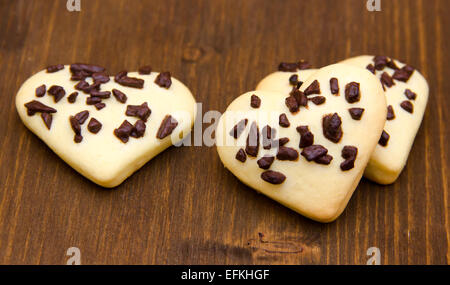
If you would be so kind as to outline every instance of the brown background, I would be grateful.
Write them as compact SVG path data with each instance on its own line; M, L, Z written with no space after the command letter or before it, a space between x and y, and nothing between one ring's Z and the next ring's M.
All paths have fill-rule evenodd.
M449 101L445 99L450 88L449 52L450 37L449 1L382 1L382 12L367 12L365 0L333 1L270 1L256 0L234 1L178 1L82 0L82 12L66 11L66 1L34 0L0 0L0 150L0 264L66 264L68 247L80 247L82 264L243 264L366 264L366 250L373 246L380 247L382 264L448 264L450 259L449 170ZM14 96L21 84L30 76L48 65L58 63L87 62L105 66L112 74L123 69L134 70L144 64L151 64L155 70L169 70L189 87L206 110L224 110L235 97L254 88L262 77L275 70L279 62L307 59L318 67L360 54L384 54L406 61L424 74L430 85L430 102L406 167L396 184L382 187L363 179L342 216L332 224L320 224L307 219L246 187L222 166L215 149L207 147L170 148L154 159L116 189L109 191L95 185L74 171L22 125L14 108ZM259 233L265 234L261 242Z

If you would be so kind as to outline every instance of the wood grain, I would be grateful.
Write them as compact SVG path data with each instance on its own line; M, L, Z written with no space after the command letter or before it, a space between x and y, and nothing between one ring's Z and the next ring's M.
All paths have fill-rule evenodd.
M449 55L450 37L449 0L382 1L382 12L367 12L366 1L354 0L329 1L211 0L176 1L82 0L82 12L67 12L65 0L0 0L0 64L2 68L0 88L0 264L66 264L66 250L73 246L80 248L82 264L366 264L366 250L373 246L381 248L381 264L448 264L450 260L449 156L450 122L448 92L450 85ZM148 62L157 70L170 70L173 75L188 85L205 110L224 110L235 97L254 88L261 78L274 70L280 61L293 61L304 57L318 67L360 54L384 54L405 61L419 69L430 82L430 98L428 108L405 169L396 183L390 186L380 186L363 179L342 216L332 224L318 224L299 215L246 187L222 166L214 147L172 147L154 159L115 190L102 189L75 172L23 126L15 110L14 97L20 86L30 75L54 63L90 62L104 66L112 73L125 69L134 70Z

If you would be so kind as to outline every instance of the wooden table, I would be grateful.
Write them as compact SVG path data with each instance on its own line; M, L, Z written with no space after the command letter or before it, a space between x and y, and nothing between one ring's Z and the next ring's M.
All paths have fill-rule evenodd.
M68 258L66 252L69 247L79 247L83 264L366 264L368 247L380 248L381 264L448 264L450 260L449 156L450 122L449 102L450 78L449 64L450 32L449 1L381 1L382 12L367 12L365 0L316 1L224 0L147 1L143 0L81 0L81 12L67 12L65 0L0 0L0 65L2 69L0 87L0 264L65 264ZM106 190L85 179L60 159L21 123L14 107L14 97L20 86L28 77L50 64L81 62L103 65L113 74L123 69L134 70L144 64L151 64L155 70L169 70L189 87L205 110L224 111L229 103L240 94L253 89L262 77L275 70L279 62L307 59L317 68L359 54L381 54L404 60L421 71L431 84L428 108L405 169L396 183L390 186L380 186L363 179L342 216L332 224L320 224L307 219L246 187L222 166L214 147L172 147L158 156L114 190Z

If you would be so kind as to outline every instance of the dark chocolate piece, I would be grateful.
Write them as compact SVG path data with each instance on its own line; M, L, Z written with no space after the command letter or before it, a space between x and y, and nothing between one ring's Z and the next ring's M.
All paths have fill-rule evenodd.
M284 182L286 178L286 176L279 172L273 171L271 170L267 170L261 174L261 178L265 181L272 184L280 184Z
M367 69L374 74L375 74L376 71L374 66L371 64L370 64L366 66L366 70Z
M298 63L293 63L281 62L278 67L279 72L280 71L287 72L293 72L297 71L298 67Z
M137 117L146 122L151 113L151 111L149 107L148 106L147 102L145 102L140 105L128 105L126 111L126 115L129 116L133 116Z
M166 115L161 124L158 130L157 135L156 137L159 139L163 139L168 136L172 134L173 130L178 126L178 122L170 115Z
M48 74L49 73L53 73L61 70L64 69L64 65L60 64L56 65L48 66L46 69Z
M335 114L329 114L323 117L322 121L323 133L326 138L335 143L339 142L343 134L341 124L342 126L342 122L341 119L337 113L333 113Z
M68 102L71 103L75 103L76 101L76 99L79 93L78 92L75 92L71 93L68 97Z
M387 108L387 115L386 119L388 120L392 120L395 119L395 115L392 105L389 105Z
M331 155L327 154L325 155L324 155L315 159L314 162L319 163L317 164L329 165L331 162L333 158Z
M241 147L238 152L237 152L235 157L238 161L245 162L247 157L245 152Z
M111 92L109 91L102 91L92 90L90 93L91 97L97 97L102 99L106 99L110 98Z
M325 103L326 99L324 96L314 96L316 97L309 98L307 99L311 101L316 105L320 105L324 103Z
M294 75L290 76L289 81L290 84L294 86L297 86L298 82L299 83L298 79L298 75L296 74L292 74Z
M388 67L395 70L398 70L399 68L396 64L394 60L393 59L389 59L389 60L386 65Z
M379 70L383 70L387 64L388 60L389 59L385 56L376 56L373 58L374 64L375 69Z
M250 104L252 108L259 108L261 104L261 100L258 96L254 95L251 95Z
M296 129L299 133L301 137L300 140L299 147L302 148L304 148L313 145L314 141L314 135L310 131L308 126L298 126Z
M364 110L363 108L349 108L348 110L352 118L352 119L356 120L360 120L363 114Z
M92 77L94 81L94 82L105 83L109 82L110 81L110 77L104 72L97 72L99 73L94 73L93 72Z
M258 153L259 149L259 130L257 125L256 122L253 122L250 128L250 129L246 142L246 146L245 150L248 155L251 156L256 157Z
M100 66L98 66L90 64L75 63L70 66L70 71L73 73L84 72L90 75L94 74L95 73L100 73L105 71L106 69Z
M305 94L299 90L294 88L290 93L290 95L294 97L296 100L299 106L307 106L308 102L307 98Z
M295 113L299 111L299 105L297 101L294 96L290 95L291 96L287 97L286 96L285 103L291 113Z
M275 158L273 157L275 156L265 156L261 158L257 161L258 166L262 169L266 169L265 170L269 169L273 162Z
M156 84L163 88L167 88L166 89L170 88L170 87L172 83L171 79L171 75L170 72L162 72L156 77L155 82Z
M83 140L83 136L81 134L81 127L79 121L76 117L72 116L70 116L69 119L69 121L71 125L72 129L74 132L75 133L74 140L75 143L79 143Z
M331 93L335 95L339 93L339 88L338 79L336 78L331 78L330 81L330 87Z
M44 84L42 85L37 88L36 87L35 93L36 97L43 97L45 95L46 91L46 85Z
M405 89L405 92L404 93L406 97L410 100L415 100L417 96L416 93L413 92L409 89Z
M345 87L345 97L348 103L354 103L359 101L360 99L360 84L356 82L349 82Z
M56 103L58 102L63 98L66 93L63 87L55 85L53 85L48 89L48 93L53 96L54 96L54 102Z
M112 89L112 92L114 96L117 100L118 101L121 103L126 103L127 99L127 97L124 93L119 90L115 89Z
M98 97L87 97L86 100L86 104L89 105L94 105L100 103L101 103L101 101L102 99Z
M106 107L106 104L102 102L98 103L97 103L94 105L97 110L100 110Z
M390 136L387 132L383 130L380 138L378 144L382 146L386 146L389 140Z
M84 123L87 119L89 116L89 111L85 110L86 111L82 111L73 116L78 122L80 125L84 124Z
M344 146L341 153L342 158L346 159L340 165L340 167L342 171L346 171L351 169L354 168L354 163L356 159L358 151L358 150L355 146L351 146L347 145L348 146Z
M312 66L308 61L301 59L297 64L297 68L300 70L310 69Z
M135 123L134 128L130 135L131 136L135 138L139 138L144 136L146 128L145 122L142 120L137 120Z
M128 74L127 71L120 71L114 78L115 82L123 86L129 87L142 89L144 85L144 80L142 79L132 77L128 77L127 74Z
M321 93L320 89L320 85L318 81L316 80L315 80L302 92L307 96L313 94L319 94Z
M54 113L58 112L53 108L43 104L44 103L38 102L40 101L33 100L23 105L27 108L27 113L29 116L33 116L34 114L38 112L43 113Z
M236 139L239 137L244 130L247 125L248 121L248 119L243 119L235 125L229 133L232 136Z
M398 80L403 82L407 82L411 76L414 71L415 70L411 67L406 65L404 67L395 71L392 77L394 78L392 79Z
M129 139L129 137L134 128L134 127L131 123L126 120L124 120L122 124L116 129L114 131L115 136L120 139L123 143L127 143Z
M152 68L151 66L147 65L146 66L140 67L138 70L139 74L143 75L147 75L151 74Z
M305 147L301 153L301 155L305 157L307 161L312 161L316 160L321 157L327 154L328 150L324 147L321 145L310 145L312 146Z
M380 80L383 85L388 87L389 88L393 86L394 84L395 86L395 84L392 78L387 72L383 72L381 76Z
M402 102L401 102L400 106L406 111L410 113L413 113L413 103L412 105L411 101L406 100Z
M41 113L41 117L43 120L45 124L49 131L51 129L52 119L52 114L48 113Z
M274 144L277 144L279 146L283 146L289 142L290 141L289 138L285 137L281 137L283 138L279 138L279 139L274 141Z
M286 128L290 126L290 123L285 113L281 113L283 114L280 114L279 119L279 125L282 127Z
M102 125L97 119L93 118L91 118L88 124L87 128L91 133L96 134L101 130L102 126Z
M294 150L296 149L290 147L280 146L277 153L276 158L279 160L286 160L293 161L297 160L299 155L297 150Z

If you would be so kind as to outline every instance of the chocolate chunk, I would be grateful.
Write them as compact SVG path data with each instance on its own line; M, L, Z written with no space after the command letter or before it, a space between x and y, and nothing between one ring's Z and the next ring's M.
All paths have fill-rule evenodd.
M299 111L299 105L297 101L294 96L291 95L285 99L285 103L291 113L295 113Z
M38 112L43 113L54 113L58 112L53 108L43 104L41 102L34 100L23 105L27 108L27 113L29 116L33 116L34 114Z
M151 111L149 107L148 106L147 102L145 102L140 105L128 105L126 111L126 115L129 116L133 116L137 117L146 122L151 113Z
M115 136L120 139L123 143L127 143L129 139L129 137L134 128L134 127L131 123L126 120L124 120L122 124L116 129L114 131Z
M289 142L290 141L289 138L285 137L283 137L275 141L275 143L278 143L278 146L283 146Z
M331 155L325 154L327 155L324 155L315 159L314 162L319 163L317 164L329 165L331 162L333 158Z
M137 120L135 123L134 128L130 135L131 136L135 138L139 138L144 136L146 128L145 122L142 120Z
M102 125L97 119L93 118L91 118L89 122L87 127L90 132L94 134L96 134L101 130L102 126Z
M375 68L378 70L383 70L387 64L388 60L389 59L385 56L375 56L373 59Z
M74 137L74 141L75 143L79 143L83 140L83 136L81 135L76 134Z
M387 108L387 115L386 119L388 120L392 120L395 119L395 115L392 105L389 105Z
M298 80L298 75L296 74L292 74L294 75L290 76L289 81L290 84L294 86L298 86L297 85L299 81Z
M69 121L71 125L72 129L74 132L75 133L74 140L75 143L79 143L83 140L83 136L81 134L81 127L79 122L78 119L73 116L70 116L69 119Z
M95 73L100 73L105 71L106 69L100 66L98 66L90 64L75 63L70 66L70 70L73 74L74 73L84 72L90 75L94 74Z
M243 119L235 125L229 133L232 136L236 139L239 137L244 130L247 125L248 121L248 119Z
M280 114L279 119L279 125L282 127L286 128L290 126L290 123L285 113L281 113L283 114Z
M337 113L333 113L335 114L330 114L323 117L322 121L323 133L326 138L335 143L339 142L343 134L342 129L341 127L342 123L341 119Z
M146 66L140 67L138 71L139 73L139 74L143 75L147 75L151 74L152 69L151 66L147 65Z
M117 83L123 86L136 88L141 89L143 88L144 84L144 80L137 78L125 76L126 77L122 77L118 80L116 80Z
M400 106L406 111L410 113L413 113L413 105L410 101L406 100L402 102L401 102Z
M363 114L364 110L363 108L352 108L348 109L349 112L352 118L352 119L356 120L360 120Z
M299 147L302 148L304 148L313 145L314 141L314 135L310 131L308 126L299 126L295 129L300 133L301 138L300 139Z
M92 77L94 81L94 82L105 83L109 82L110 80L110 78L106 73L102 72L97 72L99 73L94 73L93 72Z
M313 66L307 61L302 59L303 60L300 60L297 64L298 69L301 70L309 69Z
M345 97L348 103L354 103L359 101L360 99L360 84L356 82L351 82L347 84L345 88Z
M89 88L89 84L84 80L79 81L75 86L75 89L82 91L87 90L85 89Z
M340 167L342 171L346 171L351 169L354 168L354 163L356 159L358 151L358 149L354 146L350 146L346 145L348 146L344 146L340 155L346 160L340 164Z
M301 91L297 89L294 88L290 93L290 95L294 97L296 100L299 106L307 106L308 102L306 95Z
M383 72L381 76L380 80L383 85L388 87L389 88L393 86L394 84L395 86L395 84L392 78L387 72Z
M376 71L374 66L371 64L370 64L366 66L366 70L367 69L374 74L375 74Z
M245 162L247 157L245 152L241 147L238 152L237 152L235 157L238 161Z
M378 144L382 146L386 146L389 140L390 136L388 133L383 130L383 131L379 140Z
M82 91L87 94L90 94L93 90L97 90L97 92L100 88L101 83L99 82L94 82L93 84L89 85L86 81L82 80L77 84L75 85L75 89Z
M36 97L43 97L45 95L46 91L46 85L44 84L42 85L37 88L36 87L35 93Z
M298 67L298 63L291 63L281 62L278 67L279 72L280 71L287 72L293 72L297 71Z
M392 69L396 70L400 69L399 68L396 64L393 59L391 59L387 62L386 66Z
M124 70L125 71L121 71L114 76L114 79L116 82L121 81L119 80L125 77L127 77L128 72Z
M170 88L170 87L172 83L171 79L171 75L170 72L161 72L156 78L154 82L161 87L166 89Z
M64 65L60 64L56 65L48 66L46 69L48 74L49 73L53 73L61 70L64 69Z
M91 96L93 97L97 97L103 99L105 99L110 98L111 92L109 91L100 91L92 90L90 93Z
M407 82L411 76L414 71L415 70L411 67L406 65L404 67L395 71L392 77L397 80L404 82Z
M257 161L258 166L262 169L266 169L265 170L269 169L273 162L275 158L273 157L275 156L265 156L261 158Z
M74 116L73 117L77 120L80 125L84 124L84 123L87 119L89 116L89 111L85 110L86 111L82 111L78 113Z
M45 124L49 131L51 129L52 119L52 115L49 113L41 113L41 117L43 120Z
M339 92L339 88L338 79L336 78L331 78L330 81L330 89L332 94L338 94Z
M297 160L299 155L297 151L293 148L282 146L280 146L277 153L276 158L279 160L286 160L293 161Z
M55 85L54 85L49 88L48 93L53 96L54 96L54 102L56 103L60 101L64 96L66 93L63 87Z
M259 130L257 125L256 122L253 122L250 128L250 129L246 142L246 146L245 150L248 155L251 156L256 157L258 153L259 149Z
M261 103L261 99L257 96L255 95L251 95L250 104L252 108L259 108Z
M308 99L313 102L316 105L320 105L324 103L325 103L326 99L324 96L316 96Z
M78 97L78 92L75 92L71 93L68 97L68 102L71 103L75 103L76 101L77 95Z
M284 182L286 178L282 173L270 170L267 170L261 174L261 178L265 181L272 184L280 184Z
M122 92L116 89L112 89L112 92L114 96L117 100L118 101L122 103L126 103L127 99L127 96Z
M157 137L158 139L162 139L172 134L173 130L177 127L178 123L171 115L166 115L161 124L159 128L157 133Z
M80 81L85 79L90 76L90 73L83 71L78 71L76 72L72 72L71 80L76 81Z
M101 103L101 101L102 99L98 97L88 97L86 100L86 104L89 105L94 105L100 103Z
M97 110L100 110L104 108L105 106L106 108L106 104L101 102L99 103L97 103L94 105Z
M313 94L319 94L321 93L320 89L320 85L318 81L316 80L315 80L303 91L306 96Z
M302 86L303 82L302 81L298 81L297 86L296 84L296 89L298 89Z
M406 97L410 100L415 100L417 96L416 93L413 92L409 89L405 89L405 92L404 93Z
M312 161L317 159L327 154L328 150L324 147L321 145L310 145L312 146L305 147L301 153L301 155L305 157L307 160L308 161Z

